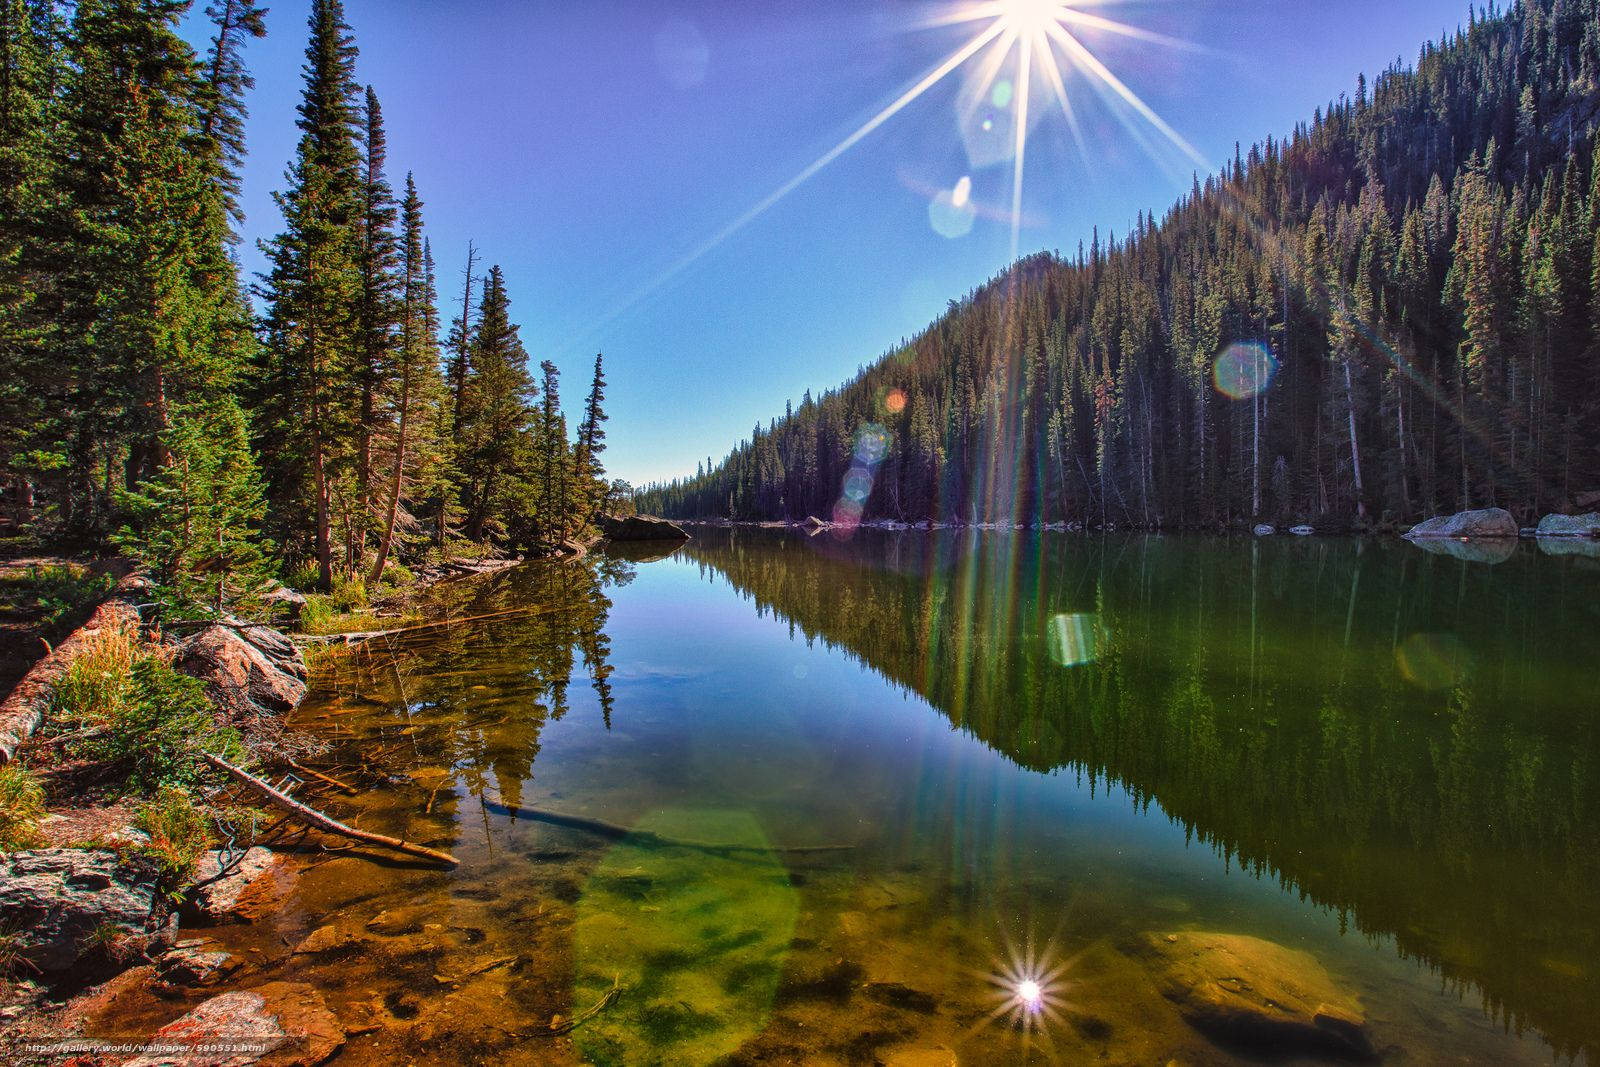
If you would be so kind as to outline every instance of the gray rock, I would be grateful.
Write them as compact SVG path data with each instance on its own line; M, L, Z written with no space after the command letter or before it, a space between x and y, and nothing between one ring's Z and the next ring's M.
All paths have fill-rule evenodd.
M39 971L59 973L70 969L87 954L95 940L109 931L124 937L165 934L173 924L157 889L159 867L153 858L107 850L54 849L15 853L0 860L0 926L16 931L20 957Z
M203 854L197 862L194 877L197 887L193 892L190 904L195 918L202 923L220 923L232 918L247 890L260 881L270 877L279 859L265 847L252 847L241 856L234 856L228 874L218 879L224 860L222 852L213 851Z
M1517 539L1521 528L1510 513L1500 508L1488 508L1444 516L1433 517L1415 526L1406 534L1407 538L1415 540L1435 538L1504 538Z
M1193 931L1182 932L1145 935L1138 947L1162 993L1193 1027L1226 1044L1256 1052L1284 1055L1298 1052L1329 1053L1363 1059L1375 1057L1365 1030L1365 1016L1355 995L1337 984L1314 956L1248 935Z
M231 722L285 717L306 694L304 661L284 636L266 628L252 627L243 630L215 624L179 643L173 663L179 671L205 681L208 694Z
M271 619L276 619L281 617L292 623L298 622L301 614L307 603L307 598L302 594L283 586L279 586L266 594L261 599L267 604Z
M241 965L237 959L225 951L204 949L201 943L179 944L161 957L156 963L156 977L161 986L171 989L204 985L220 979L237 970Z
M689 540L690 536L681 527L667 520L649 516L632 516L621 519L603 515L599 520L600 527L605 536L612 541L658 541L662 540L683 541Z
M1567 515L1551 514L1542 518L1536 530L1536 536L1542 538L1552 537L1591 538L1600 538L1600 513L1589 513L1581 515Z
M267 1062L276 1067L313 1067L328 1060L344 1043L345 1033L319 993L306 984L276 981L247 991L227 993L207 1000L192 1011L155 1032L149 1044L164 1046L190 1046L194 1051L149 1053L128 1061L125 1067L167 1067L174 1064L238 1067ZM219 1046L234 1046L236 1050L227 1052L209 1051Z

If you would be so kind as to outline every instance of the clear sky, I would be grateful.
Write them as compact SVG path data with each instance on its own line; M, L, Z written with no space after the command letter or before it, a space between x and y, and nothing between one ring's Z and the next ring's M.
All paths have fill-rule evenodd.
M375 87L385 110L394 187L412 170L424 199L446 321L459 312L460 271L469 237L504 272L523 340L534 361L551 358L562 368L568 412L577 410L595 352L606 353L610 474L641 484L693 471L810 390L827 390L930 322L944 307L1002 269L1012 255L1013 141L1006 131L1021 98L1018 48L975 105L966 99L982 72L982 51L755 217L752 210L839 145L991 24L986 19L939 25L940 17L982 5L901 0L575 0L345 0L360 53L357 77ZM1422 43L1465 21L1464 0L1101 0L1080 10L1185 43L1182 47L1078 24L1075 36L1208 161L1231 158L1234 144L1279 134L1398 58L1412 64ZM1092 230L1126 232L1140 209L1160 213L1189 188L1194 165L1146 121L1101 97L1090 76L1058 59L1087 151L1080 149L1038 63L1033 63L1018 248L1073 250ZM293 151L309 0L270 0L269 36L247 50L258 84L249 101L245 269L263 269L254 239L276 233L281 221L271 200ZM202 45L205 26L191 18L190 37Z

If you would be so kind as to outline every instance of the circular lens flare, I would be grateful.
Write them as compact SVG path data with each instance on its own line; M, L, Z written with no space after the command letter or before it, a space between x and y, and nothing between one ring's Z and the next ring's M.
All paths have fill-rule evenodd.
M1213 370L1214 385L1218 392L1232 400L1247 400L1259 396L1269 388L1278 371L1278 361L1265 343L1253 342L1236 342L1229 345L1217 360Z

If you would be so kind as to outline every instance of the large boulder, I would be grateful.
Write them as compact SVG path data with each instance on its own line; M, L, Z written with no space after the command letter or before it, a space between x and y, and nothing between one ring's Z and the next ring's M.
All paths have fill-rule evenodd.
M157 1031L148 1044L161 1048L128 1061L124 1067L244 1067L255 1063L275 1067L313 1067L330 1059L344 1043L345 1033L319 993L303 983L274 982L246 991L225 993L205 1001L193 1010Z
M204 681L209 695L231 722L241 723L285 717L306 695L305 664L299 652L279 632L262 627L238 627L213 624L180 643L173 662L178 670Z
M687 541L691 537L681 527L670 521L656 517L634 515L622 519L603 515L598 522L606 538L613 541Z
M1191 1025L1219 1042L1238 1049L1280 1055L1295 1053L1328 1053L1360 1059L1371 1059L1375 1054L1366 1033L1364 1014L1355 995L1336 984L1321 964L1309 954L1249 935L1185 931L1145 935L1139 946L1159 990Z
M1405 536L1414 540L1437 538L1518 538L1520 529L1515 519L1509 512L1499 508L1489 508L1444 516L1433 517L1413 527Z
M160 874L157 862L145 856L108 850L53 849L15 853L0 859L0 929L13 930L19 957L33 968L48 974L68 971L109 937L167 937L173 925L158 887Z
M249 918L247 904L251 896L270 891L270 886L263 887L274 879L280 863L279 858L265 847L250 847L243 854L225 855L219 851L208 851L198 859L194 873L195 888L189 901L187 918L192 918L198 925L213 925L240 918Z
M1551 514L1542 518L1536 530L1536 536L1541 538L1552 537L1600 538L1600 513L1573 515Z

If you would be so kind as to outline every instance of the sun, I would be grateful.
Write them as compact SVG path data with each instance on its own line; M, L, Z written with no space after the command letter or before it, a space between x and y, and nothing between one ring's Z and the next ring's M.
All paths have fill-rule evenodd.
M997 0L998 19L1009 29L1020 35L1041 36L1047 32L1047 27L1069 14L1069 9L1057 0Z

